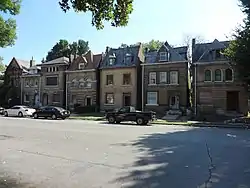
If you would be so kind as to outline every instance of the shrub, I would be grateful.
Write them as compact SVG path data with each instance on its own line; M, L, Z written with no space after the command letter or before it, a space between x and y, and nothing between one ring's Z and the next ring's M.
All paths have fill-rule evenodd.
M77 113L91 113L96 112L96 106L95 105L89 106L85 106L77 105L78 104L74 105L74 112Z

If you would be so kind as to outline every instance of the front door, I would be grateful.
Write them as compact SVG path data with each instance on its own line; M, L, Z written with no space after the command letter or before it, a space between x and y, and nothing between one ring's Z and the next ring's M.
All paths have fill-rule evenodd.
M170 107L173 109L179 109L179 96L174 96L170 97Z
M123 102L124 106L131 106L131 94L129 93L124 93L123 96Z
M230 111L238 111L239 109L239 92L237 91L228 91L227 94L227 110Z

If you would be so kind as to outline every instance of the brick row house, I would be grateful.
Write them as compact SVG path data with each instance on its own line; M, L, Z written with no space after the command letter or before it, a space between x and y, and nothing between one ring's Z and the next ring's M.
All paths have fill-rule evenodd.
M225 114L229 112L235 112L246 115L248 111L248 94L243 85L237 78L237 73L231 65L227 58L222 55L223 50L229 45L229 41L224 41L220 42L216 38L212 43L196 44L194 39L192 43L193 57L193 63L195 68L193 68L194 76L194 81L192 85L194 94L193 103L197 110L197 113L209 114L213 114L215 112L221 114Z
M187 48L186 46L174 48L169 45L166 41L158 51L146 53L146 60L143 66L143 76L144 82L142 99L143 97L143 108L147 110L153 110L159 113L164 113L169 110L173 109L174 110L185 109L190 106L189 97L189 89L190 89L188 84L189 80L188 66L187 53Z
M115 49L107 47L104 57L99 66L100 72L100 110L107 110L131 105L136 107L137 109L141 109L141 90L142 86L141 77L141 65L144 60L142 46L143 45L139 44L134 46L122 48Z
M76 105L81 106L95 106L97 111L104 111L130 105L134 106L139 110L153 110L161 114L163 114L171 110L175 110L183 112L190 106L194 108L196 113L206 113L234 111L243 114L247 114L247 94L242 84L237 78L237 74L234 69L230 66L230 62L220 53L228 46L229 42L215 40L211 43L196 44L194 39L191 46L193 68L189 70L190 62L187 57L188 46L174 47L165 42L158 51L150 52L143 52L143 48L141 44L136 45L123 48L113 48L107 47L105 52L101 54L94 54L90 51L83 55L76 57L70 62L68 58L64 57L35 65L33 61L19 61L13 58L6 71L12 79L10 83L21 88L20 94L23 104L40 105L53 105L65 107L72 110ZM191 94L192 100L189 99Z

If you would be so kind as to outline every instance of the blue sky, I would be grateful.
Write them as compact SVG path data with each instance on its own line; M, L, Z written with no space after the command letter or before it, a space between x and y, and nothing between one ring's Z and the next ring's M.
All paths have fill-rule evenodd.
M176 1L170 0L153 0L155 1L134 0L134 11L130 17L129 23L127 27L119 28L110 27L108 23L103 30L97 30L91 24L91 13L76 13L72 11L66 13L62 12L58 4L58 0L23 0L21 11L20 15L16 16L18 26L17 33L18 38L15 45L4 49L0 49L0 56L4 56L4 61L7 65L13 57L25 60L30 60L32 55L37 62L41 60L59 39L66 39L70 42L82 39L89 41L89 46L94 53L100 53L105 51L106 46L117 47L122 43L131 44L138 42L147 42L153 39L164 41L168 41L171 45L182 45L186 36L200 36L208 42L216 38L220 40L225 40L230 34L237 24L242 23L243 15L237 5L239 1L235 0L180 0Z

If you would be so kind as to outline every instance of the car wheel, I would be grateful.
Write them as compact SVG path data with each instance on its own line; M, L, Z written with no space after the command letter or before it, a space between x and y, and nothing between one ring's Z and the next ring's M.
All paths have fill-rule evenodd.
M6 110L4 113L5 118L6 117L8 117L8 112Z
M37 113L33 114L34 119L38 119L39 118Z
M120 121L116 121L116 124L120 124L122 122Z
M144 123L144 122L143 118L137 118L136 123L139 125L143 125Z
M18 115L18 117L23 117L23 113L21 112L19 112Z
M144 124L147 125L149 121L147 119L146 121L145 119Z
M66 118L67 117L63 117L62 120L65 120Z
M108 119L108 122L111 123L115 123L115 118L112 116L111 115Z
M53 121L54 120L58 119L57 118L57 117L54 113L52 116Z

